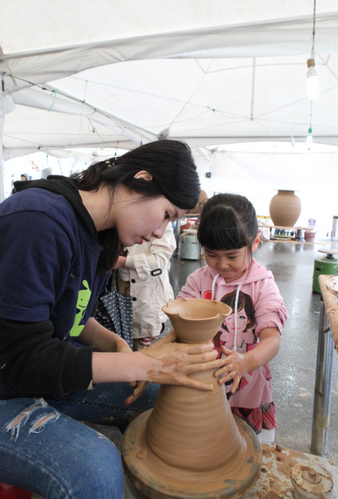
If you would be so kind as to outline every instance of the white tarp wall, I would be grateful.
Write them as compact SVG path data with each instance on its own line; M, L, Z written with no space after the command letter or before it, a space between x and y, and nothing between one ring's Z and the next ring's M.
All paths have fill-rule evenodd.
M269 216L269 206L271 198L276 194L278 189L295 190L295 194L301 199L302 210L296 225L307 227L309 218L315 218L318 237L326 237L327 233L331 233L333 215L338 215L338 153L293 153L277 154L270 153L214 152L208 161L207 157L200 156L196 159L203 188L210 196L217 192L229 192L243 195L249 198L255 207L257 215ZM211 179L206 178L205 173L211 171Z
M39 151L51 154L80 147L118 147L130 149L142 143L164 137L186 141L194 150L226 144L265 141L304 142L311 122L315 144L338 144L338 0L317 0L315 59L320 81L320 95L311 108L306 89L306 60L311 56L314 0L207 0L125 0L121 2L106 0L61 0L53 3L40 0L0 0L0 66L5 92L14 98L15 111L7 115L3 127L4 159ZM213 180L217 185L214 191L227 190L247 194L255 203L257 212L268 215L268 200L286 179L290 188L300 190L303 204L302 223L309 217L319 217L316 212L307 214L305 194L316 199L320 182L332 188L335 172L328 154L315 163L314 154L283 157L216 153L213 159ZM324 196L318 204L318 210L325 205L329 209L329 196ZM334 205L330 211L329 219L336 211ZM306 185L307 176L313 181Z

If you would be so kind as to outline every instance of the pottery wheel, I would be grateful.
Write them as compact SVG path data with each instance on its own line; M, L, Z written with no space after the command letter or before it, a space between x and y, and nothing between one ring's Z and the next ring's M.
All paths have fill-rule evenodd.
M329 496L333 488L333 483L331 474L320 466L316 465L311 467L298 464L293 467L291 474L291 482L295 490L295 497L302 499L321 499Z
M246 448L241 461L234 459L232 464L220 467L206 472L183 470L169 465L158 458L151 450L145 441L145 427L152 409L137 417L128 427L124 434L122 442L122 457L125 473L137 489L147 496L153 499L167 499L171 498L184 499L205 499L209 498L228 499L240 499L254 483L258 475L261 462L261 447L256 436L249 426L237 417L235 419L240 433L243 438L243 444Z
M334 256L336 259L338 254L338 249L324 248L320 248L319 247L318 252L326 254L328 257L332 258Z

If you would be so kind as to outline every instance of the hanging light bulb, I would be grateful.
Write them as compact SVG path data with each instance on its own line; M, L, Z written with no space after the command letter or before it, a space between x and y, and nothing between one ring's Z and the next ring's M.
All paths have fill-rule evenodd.
M314 58L311 58L307 60L307 68L308 66L307 75L307 83L308 95L309 99L316 99L319 95L319 90L318 75L317 71L315 67L315 62Z
M306 142L308 150L309 150L312 145L313 141L312 130L311 126L308 130L308 134L306 140Z

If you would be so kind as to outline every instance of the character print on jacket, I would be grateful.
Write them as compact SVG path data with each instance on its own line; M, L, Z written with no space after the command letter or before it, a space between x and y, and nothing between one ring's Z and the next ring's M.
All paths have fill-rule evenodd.
M252 350L257 342L254 326L255 326L255 311L253 302L251 296L241 291L240 291L238 296L237 315L237 339L236 337L237 352L244 353ZM225 357L227 356L221 351L221 345L223 345L227 348L232 350L234 346L235 328L235 314L234 316L236 291L235 289L234 291L223 296L220 301L230 306L232 310L232 312L223 322L220 330L215 337L213 341L216 349L218 352L218 358ZM248 372L242 379L238 389L244 388L250 381L252 373Z
M80 335L85 325L79 325L84 315L90 299L91 295L91 291L89 288L88 282L84 279L81 284L86 288L79 291L78 295L77 306L77 312L75 317L74 324L70 332L70 336L76 337Z

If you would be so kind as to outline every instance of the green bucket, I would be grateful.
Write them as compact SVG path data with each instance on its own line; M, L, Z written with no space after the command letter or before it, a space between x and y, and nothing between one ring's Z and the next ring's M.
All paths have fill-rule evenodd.
M314 262L313 281L312 288L314 292L321 293L318 279L319 275L331 275L338 276L338 259L334 258L333 255L328 253L324 256L317 256Z

